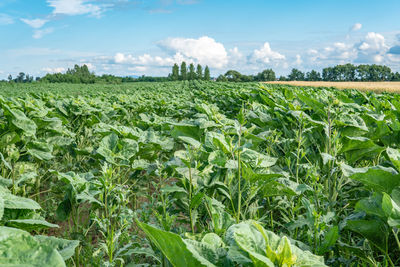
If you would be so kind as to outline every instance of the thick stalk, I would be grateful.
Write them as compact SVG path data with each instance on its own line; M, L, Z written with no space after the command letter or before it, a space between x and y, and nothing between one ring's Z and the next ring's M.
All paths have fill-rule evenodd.
M240 130L238 138L238 157L237 155L238 163L238 207L236 220L238 224L240 220L241 210L241 200L242 196L241 185L241 167L240 150L241 142L242 126L240 126Z

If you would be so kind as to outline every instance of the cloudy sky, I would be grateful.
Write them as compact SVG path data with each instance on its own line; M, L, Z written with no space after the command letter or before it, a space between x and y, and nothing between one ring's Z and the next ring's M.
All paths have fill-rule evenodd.
M0 0L0 78L5 78L10 74L14 75L21 71L36 76L41 76L48 72L61 72L76 64L87 64L91 70L98 74L109 73L119 75L167 75L173 63L184 61L209 65L214 76L234 68L246 74L255 73L266 68L272 68L279 74L288 74L293 67L306 71L332 65L351 62L355 64L386 64L396 71L400 71L400 0L263 0L125 0Z

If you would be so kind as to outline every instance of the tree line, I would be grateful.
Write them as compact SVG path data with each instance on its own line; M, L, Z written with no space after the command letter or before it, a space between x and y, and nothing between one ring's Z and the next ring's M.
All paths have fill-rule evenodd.
M185 61L183 61L180 66L180 69L177 63L176 62L172 68L172 72L169 76L169 77L172 81L187 80L207 80L207 81L211 79L210 74L210 70L208 66L206 66L204 70L204 75L203 73L203 69L201 65L199 63L196 68L196 70L194 65L195 64L191 63L188 68L187 65Z
M275 73L272 69L267 69L255 75L244 75L234 70L229 70L224 75L220 75L216 81L246 82L257 81L272 81L276 80L285 81L400 81L400 76L399 72L393 72L388 66L378 65L360 65L356 66L350 63L343 65L337 65L333 67L327 67L322 70L322 74L316 70L312 70L308 72L303 72L295 68L292 69L289 75L285 76L280 76L277 80Z
M368 81L400 81L400 72L393 72L388 66L372 64L374 65L356 65L350 64L338 65L331 67L323 68L322 73L314 70L305 73L297 69L292 69L291 73L286 77L282 75L278 80L300 81Z
M284 81L400 81L400 76L399 72L393 72L388 66L380 65L357 65L347 64L324 68L321 73L315 70L304 72L298 69L293 68L288 76L281 76L277 79L275 72L271 69L264 70L255 75L245 75L235 70L229 70L224 74L219 75L216 81L225 82L243 82L266 81L273 81L277 80ZM130 82L160 82L173 81L196 80L211 80L210 71L208 65L204 69L199 63L196 68L192 62L188 68L185 61L179 65L175 63L170 74L166 77L154 77L150 76L130 77L132 76L121 77L108 74L97 76L94 72L90 72L86 64L81 66L75 65L73 69L69 69L64 73L47 74L43 77L34 77L21 71L14 79L10 74L8 77L8 82L13 83L29 83L35 81L49 83L107 83L116 84Z

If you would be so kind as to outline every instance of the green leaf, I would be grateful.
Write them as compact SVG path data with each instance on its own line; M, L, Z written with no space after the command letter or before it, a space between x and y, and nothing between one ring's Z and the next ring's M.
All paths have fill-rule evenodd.
M8 115L12 116L11 117L11 123L18 128L24 131L25 136L35 136L37 128L36 124L30 119L21 111L16 109L12 109L7 106L4 106L7 111Z
M230 147L224 135L220 133L214 132L207 132L205 138L205 146L214 150L221 150L225 153L230 153Z
M41 209L40 205L38 203L31 199L17 196L10 193L8 193L0 192L0 197L3 197L4 203L4 208L7 209L23 209L34 210Z
M153 244L160 250L173 266L177 267L196 266L216 266L199 255L194 255L188 248L186 243L182 239L179 235L161 230L141 222L137 221L138 226L144 231L146 235Z
M45 160L43 161L51 160L53 157L52 153L53 151L53 146L48 143L37 141L33 141L27 144L27 153L36 158L40 160Z
M48 245L48 246L56 249L60 254L64 260L68 260L70 258L75 254L75 250L78 245L79 245L79 241L75 240L68 240L54 237L50 236L37 235L33 237L42 244Z
M342 148L339 153L344 153L347 159L351 164L358 160L363 159L372 159L381 153L385 148L377 145L370 139L363 137L354 137L346 136L342 138Z
M272 166L276 164L277 160L277 158L271 157L267 155L262 154L256 151L250 149L244 148L242 152L241 153L241 159L246 163L250 164L252 167L257 168L267 168Z
M318 250L319 254L323 254L329 251L332 246L334 246L339 237L339 230L338 226L334 226L329 229L329 230L325 235L324 239L321 245Z
M359 233L367 239L374 245L384 251L387 251L388 241L388 236L389 230L387 226L383 221L379 220L348 220L346 223L346 228L352 231Z
M43 266L64 267L65 265L63 258L57 251L56 249L37 240L27 232L22 230L1 226L0 227L0 265L5 266Z
M388 147L386 150L386 152L389 158L398 171L400 171L400 154L399 150Z
M225 168L228 161L228 158L224 152L220 150L217 150L210 153L208 158L208 162L213 165L221 168Z
M373 195L367 198L364 198L358 201L355 207L356 212L357 211L362 211L370 215L374 215L384 219L386 216L382 208L382 193L376 192L374 192Z
M366 186L375 191L381 192L385 192L390 194L394 188L400 185L400 176L394 169L378 166L367 168L352 168L347 165L343 164L341 165L344 175L350 178L358 181L362 183Z
M28 231L44 229L49 228L58 228L59 226L55 224L52 224L44 220L30 219L20 219L16 220L8 220L6 223L7 226L14 227L20 229L22 229Z
M195 149L199 149L202 145L201 143L193 138L185 136L179 136L178 138L185 142L186 143L190 145Z
M384 193L383 195L382 202L382 208L388 218L388 223L391 227L395 227L400 228L400 205L394 201L392 199L388 194Z
M10 170L12 170L12 168L10 164L6 161L2 153L0 151L0 158L1 162L5 165L4 166Z

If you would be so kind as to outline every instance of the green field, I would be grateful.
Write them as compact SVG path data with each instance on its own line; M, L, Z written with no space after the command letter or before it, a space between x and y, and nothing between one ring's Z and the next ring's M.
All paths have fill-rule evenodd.
M400 95L255 83L224 83L189 81L161 83L128 83L119 85L23 84L0 84L0 266L188 266L400 266L399 230L400 226Z

